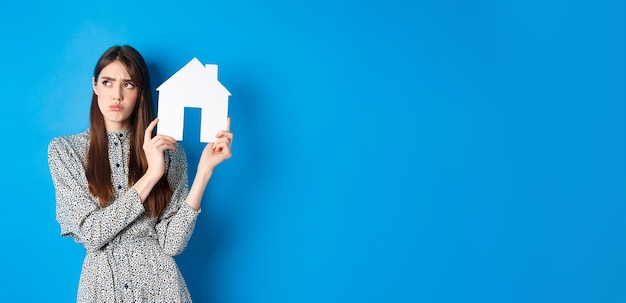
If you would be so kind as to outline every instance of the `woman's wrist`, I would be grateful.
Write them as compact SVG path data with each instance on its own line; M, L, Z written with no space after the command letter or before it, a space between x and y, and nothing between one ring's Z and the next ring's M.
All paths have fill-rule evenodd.
M142 202L144 202L154 187L160 179L162 175L157 172L151 171L149 168L144 175L133 185L135 189L139 195Z
M207 181L211 178L213 171L213 169L209 169L205 168L201 169L199 167L196 173L195 179L200 180L204 182L209 182Z
M165 172L160 171L156 171L153 169L148 168L143 177L141 178L145 178L148 179L146 180L155 184L160 180L164 173Z

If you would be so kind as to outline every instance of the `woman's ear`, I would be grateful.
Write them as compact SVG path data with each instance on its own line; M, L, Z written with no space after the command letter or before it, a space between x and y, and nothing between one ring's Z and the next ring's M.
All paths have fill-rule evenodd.
M92 77L92 82L93 90L96 95L98 95L97 86L96 80L95 77Z

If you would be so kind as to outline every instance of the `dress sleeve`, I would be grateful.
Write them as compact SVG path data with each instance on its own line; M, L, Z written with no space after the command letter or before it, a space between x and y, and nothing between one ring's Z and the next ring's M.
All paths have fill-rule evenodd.
M196 219L200 211L194 210L185 202L188 192L187 160L183 147L178 143L176 149L170 153L168 168L168 181L172 190L172 197L159 219L156 225L156 229L160 245L164 253L173 256L180 254L185 248L194 230Z
M130 189L111 204L104 208L100 208L97 198L93 197L89 192L84 166L76 152L69 142L63 138L56 138L48 145L48 163L55 188L56 200L56 218L61 228L61 236L72 237L89 251L98 250L110 241L122 230L131 223L145 211L138 194L134 188Z

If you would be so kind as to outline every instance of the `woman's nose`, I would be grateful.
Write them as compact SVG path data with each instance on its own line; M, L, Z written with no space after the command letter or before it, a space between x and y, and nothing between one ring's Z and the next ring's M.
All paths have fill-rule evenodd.
M112 94L112 98L115 100L122 100L122 90L121 86L113 90Z

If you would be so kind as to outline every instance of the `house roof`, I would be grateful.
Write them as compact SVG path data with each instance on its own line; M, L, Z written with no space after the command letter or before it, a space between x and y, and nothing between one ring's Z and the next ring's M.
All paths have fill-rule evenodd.
M217 78L217 65L213 64L208 64L204 65L196 58L194 58L156 89L157 91L174 90L184 90L188 92L219 94L231 95L229 91L222 85Z

